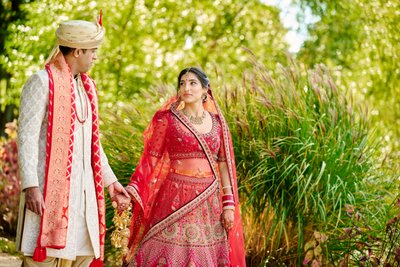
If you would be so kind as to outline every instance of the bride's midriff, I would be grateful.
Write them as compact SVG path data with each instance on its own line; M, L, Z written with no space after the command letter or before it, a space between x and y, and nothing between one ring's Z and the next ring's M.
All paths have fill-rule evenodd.
M200 178L213 176L213 173L208 161L206 158L190 158L188 159L172 160L170 166L170 172L179 174L187 176L191 176Z

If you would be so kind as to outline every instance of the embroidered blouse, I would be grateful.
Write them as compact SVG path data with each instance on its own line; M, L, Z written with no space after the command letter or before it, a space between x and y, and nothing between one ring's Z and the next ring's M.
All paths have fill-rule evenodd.
M165 148L167 151L171 160L175 160L195 158L202 158L206 159L206 156L201 146L195 137L176 117L171 111L167 110L156 114L154 120L156 123L154 131L149 145L150 147L150 154L155 157L160 158L162 155ZM223 145L221 141L222 130L219 116L214 114L210 113L212 120L212 128L210 132L202 134L201 135L207 143L211 151L213 156L216 161L226 161Z

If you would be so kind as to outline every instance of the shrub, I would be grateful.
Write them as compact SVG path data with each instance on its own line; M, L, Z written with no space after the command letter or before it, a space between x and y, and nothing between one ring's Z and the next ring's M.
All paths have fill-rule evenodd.
M374 142L371 133L365 108L353 106L351 99L337 89L327 69L321 65L312 70L301 68L293 61L286 67L281 66L275 71L269 70L253 58L254 69L244 72L242 83L233 87L222 81L212 82L213 90L231 129L236 158L245 233L248 266L285 266L301 265L308 250L313 249L315 263L331 263L334 257L329 253L335 253L332 243L326 242L346 220L343 214L344 205L366 205L366 216L375 214L374 224L379 224L385 208L378 205L379 177L375 164ZM129 103L119 103L107 113L103 113L103 144L113 169L123 184L127 183L143 148L142 133L154 112L174 91L162 86L137 96ZM108 225L112 231L111 219L113 211L109 208L107 214Z
M387 223L381 224L372 223L371 216L365 216L370 212L365 212L365 208L358 208L352 205L345 205L343 222L330 235L328 239L325 235L324 240L314 238L306 243L305 248L306 254L302 265L307 265L312 262L316 262L320 266L325 266L328 262L337 264L344 267L351 266L380 266L391 267L400 265L400 233L399 229L400 217L399 209L400 205L400 198L393 203L387 206L387 213L380 214L380 221ZM329 248L329 251L323 255L318 247ZM316 237L319 233L314 233Z
M380 179L375 164L376 157L374 140L369 125L366 108L354 106L350 97L346 97L345 92L339 92L329 72L323 65L318 65L313 71L303 68L293 61L286 67L280 66L275 70L268 70L257 60L253 58L254 68L244 74L242 84L225 91L218 103L224 103L223 108L232 133L244 207L246 245L250 266L257 266L261 264L271 266L301 264L304 258L304 245L307 241L315 239L314 232L327 237L339 226L343 219L342 213L345 204L375 206L375 210L366 208L366 216L374 214L376 218L384 214L379 211L381 204L376 197L380 189L379 184L371 190L369 184ZM330 246L321 246L321 255L329 256Z
M8 136L0 139L0 215L0 234L4 236L14 237L16 232L18 213L19 196L20 190L20 180L18 172L18 161L16 137L16 121L8 123L7 122L5 131Z

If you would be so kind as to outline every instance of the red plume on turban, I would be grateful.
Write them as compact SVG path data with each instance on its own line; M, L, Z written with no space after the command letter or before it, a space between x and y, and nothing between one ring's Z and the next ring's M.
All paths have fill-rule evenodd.
M99 18L98 22L100 26L103 26L103 13L101 8L100 11Z

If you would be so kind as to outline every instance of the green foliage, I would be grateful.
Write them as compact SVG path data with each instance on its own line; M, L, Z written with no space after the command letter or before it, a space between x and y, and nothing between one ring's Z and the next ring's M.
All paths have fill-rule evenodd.
M321 66L311 72L293 62L289 67L281 67L272 72L257 62L253 62L255 68L244 73L242 85L234 87L225 83L223 78L213 82L213 90L230 126L234 144L243 210L248 261L251 266L257 266L263 262L269 266L300 263L304 254L303 244L312 237L316 229L328 236L334 233L336 228L343 225L343 206L348 203L372 206L376 205L375 196L379 194L379 187L374 184L374 193L367 187L378 179L373 163L374 157L373 151L374 147L367 142L370 137L369 125L364 111L356 108L336 87L327 69ZM142 133L154 112L175 90L171 87L163 87L153 88L143 95L137 95L130 103L117 106L103 114L103 144L113 169L124 184L128 182L143 148ZM378 206L366 211L367 215L377 214L373 224L378 224L380 211ZM113 211L109 208L107 217L112 217ZM330 247L326 246L323 253L329 252Z
M21 23L25 18L25 13L20 11L20 6L24 3L31 2L28 0L2 0L0 3L0 136L5 136L4 127L6 123L12 121L15 117L17 108L15 104L15 100L19 96L15 95L15 90L11 90L9 85L10 83L11 74L8 71L7 67L8 62L6 60L5 44L7 39L11 33L8 27L9 24L14 23Z
M370 132L366 114L362 108L357 108L337 88L328 70L320 64L312 71L300 67L294 62L287 67L280 66L274 73L255 61L254 70L245 74L242 86L227 91L220 103L225 103L224 110L232 132L238 171L245 204L246 214L250 213L254 220L250 221L254 236L247 236L247 240L254 246L259 246L253 250L256 255L248 255L282 259L282 255L293 254L302 255L304 241L312 234L314 228L327 233L335 229L342 220L342 209L345 204L364 203L380 191L371 192L366 189L369 182L377 180L378 176L374 166L374 146L368 143ZM259 233L268 233L261 237Z
M305 246L308 250L302 265L307 265L312 262L317 264L317 266L325 266L331 263L336 263L340 266L398 266L400 262L400 242L399 221L400 217L399 210L399 199L384 208L388 211L380 214L380 220L388 223L371 226L371 216L365 216L365 212L366 208L357 208L352 205L345 205L342 227L337 227L328 238L315 232L314 236L324 237L311 239ZM325 248L325 253L323 253L321 248Z
M302 61L311 66L315 64L322 63L334 70L333 74L337 80L338 87L343 90L345 89L353 94L358 102L367 102L371 110L371 117L377 130L378 134L382 136L382 144L378 151L382 154L382 160L388 162L390 168L398 168L400 130L397 126L399 122L400 102L398 91L400 76L400 48L399 44L400 36L400 18L399 14L400 6L400 1L372 0L374 1L364 0L349 1L341 0L335 1L315 0L295 0L305 6L310 6L314 13L321 17L321 21L310 27L310 37L301 51L299 57Z
M251 265L301 264L303 255L313 251L313 260L333 262L340 259L340 253L352 253L357 250L357 242L367 240L369 232L365 231L348 242L334 242L346 230L359 225L343 211L346 203L364 207L362 213L375 233L377 240L384 238L382 230L386 217L386 198L375 198L384 189L388 199L397 185L390 171L381 167L398 168L398 154L400 131L397 127L400 109L397 89L400 76L399 16L400 2L379 0L332 1L322 0L296 0L292 1L310 7L322 20L309 28L311 36L297 57L309 67L299 67L284 56L287 46L282 39L286 32L279 21L278 10L256 0L154 1L141 0L105 1L92 1L74 0L60 3L54 0L34 1L11 1L19 6L10 13L1 13L0 18L12 18L0 29L6 32L3 49L0 55L0 71L5 74L0 81L1 109L7 106L16 112L20 90L27 77L40 68L55 42L54 32L59 22L70 19L92 20L99 8L103 8L106 38L99 52L99 61L91 73L98 85L101 108L103 144L113 169L123 184L127 183L142 150L142 133L155 110L174 92L173 86L151 87L159 83L174 84L179 69L191 65L201 66L210 76L215 93L231 127L237 161L246 233L246 248ZM249 63L247 54L242 47L255 51L256 57L265 61L266 67L257 62ZM111 223L113 210L107 200L107 223L109 234L113 227ZM370 117L378 135L383 137L379 144L371 136ZM116 254L107 239L107 258L112 261ZM357 107L365 102L369 103L371 113ZM288 67L277 66L275 62L290 62ZM327 236L328 242L322 242L321 236ZM237 80L244 72L242 84ZM332 70L330 74L320 62ZM379 151L380 159L373 153Z
M280 23L278 10L256 0L184 1L141 1L125 0L121 2L109 1L88 2L81 0L75 0L61 3L53 0L44 0L27 4L22 7L26 13L27 21L8 25L10 33L6 41L5 54L0 57L0 63L12 75L8 90L8 102L17 103L20 90L27 77L40 68L55 42L54 32L59 22L70 19L81 19L92 20L99 9L103 8L106 37L102 47L99 51L99 61L91 73L98 85L102 108L110 107L117 101L128 101L137 93L148 89L151 84L174 81L175 75L180 69L189 65L197 65L212 71L217 64L227 80L240 74L247 65L242 46L252 49L261 57L269 58L272 66L276 60L284 60L283 52L287 47L283 40L286 31ZM216 75L210 71L210 75L213 79Z
M23 258L22 254L18 251L17 251L15 242L4 237L0 237L0 254L2 254L0 258L1 258L0 262L1 266L21 266L22 264L22 258Z
M0 252L3 253L8 253L13 255L17 255L18 253L15 246L15 242L12 241L7 239L8 238L0 237Z
M377 0L371 1L361 0L351 1L297 0L295 1L311 8L315 14L321 17L320 21L309 28L311 37L304 45L299 55L299 59L310 66L320 63L326 64L333 72L338 88L352 94L357 103L367 103L371 111L369 115L376 135L380 137L375 151L380 157L375 160L376 167L383 174L377 182L373 183L366 192L370 192L382 185L388 190L387 198L393 198L393 193L398 190L399 148L400 131L397 127L398 123L400 102L398 94L398 82L400 78L400 53L399 40L400 18L399 14L400 2ZM352 260L362 259L356 257L364 254L356 249L352 250L355 245L371 235L370 231L362 231L355 239L348 238L349 248L347 255ZM386 222L385 213L377 213L377 218L372 218L377 226L371 225L379 238L383 239L384 229L377 221ZM337 253L345 254L347 248L337 241ZM351 221L345 220L341 227L351 229L354 225ZM381 253L370 254L379 258L382 266L386 263L380 258ZM397 241L385 241L388 246L395 246ZM359 263L365 265L369 258L365 256L364 261ZM336 229L341 232L341 228ZM361 248L366 250L365 246ZM383 203L387 202L386 198Z

